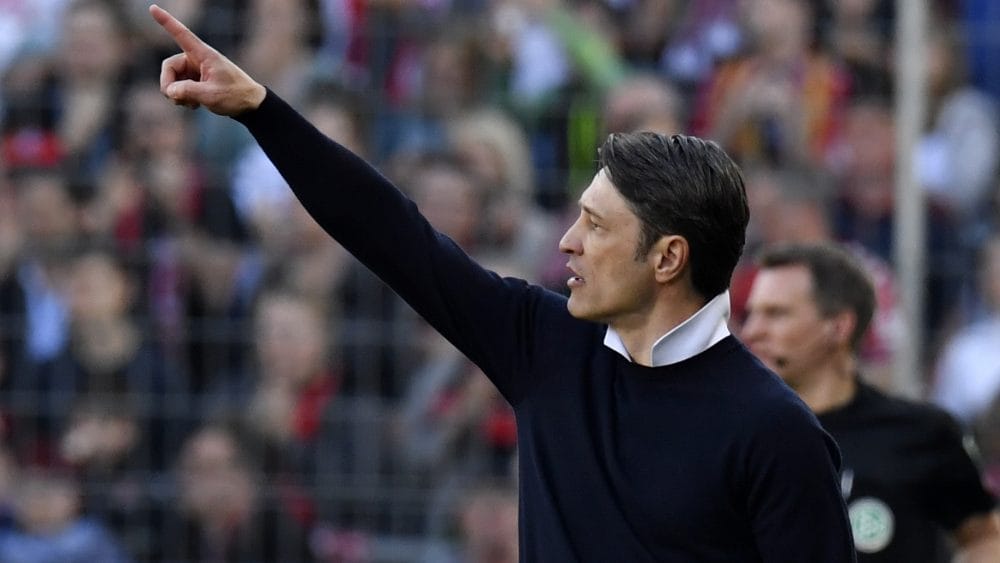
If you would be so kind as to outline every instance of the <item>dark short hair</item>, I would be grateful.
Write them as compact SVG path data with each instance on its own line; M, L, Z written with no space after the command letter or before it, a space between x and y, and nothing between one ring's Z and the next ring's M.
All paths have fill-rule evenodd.
M849 310L855 315L856 325L851 336L851 345L857 349L868 328L873 317L876 304L875 289L870 277L858 260L841 247L832 243L784 243L764 248L756 259L761 270L789 266L803 266L809 271L812 281L812 292L814 301L819 311L825 318Z
M678 135L667 136L650 132L616 133L609 135L599 151L599 166L605 170L612 184L624 198L641 222L641 235L635 258L640 260L661 237L668 235L679 235L686 239L690 248L690 259L693 288L707 300L725 290L744 248L749 211L742 173L726 152L713 142L690 136Z

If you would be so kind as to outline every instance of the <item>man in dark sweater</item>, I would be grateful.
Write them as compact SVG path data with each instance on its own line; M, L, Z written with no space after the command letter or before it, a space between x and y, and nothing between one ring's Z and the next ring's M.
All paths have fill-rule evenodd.
M960 562L981 563L1000 561L1000 523L993 498L987 492L957 422L937 407L888 396L858 379L856 353L876 306L874 288L859 264L839 247L821 244L790 244L767 248L759 258L760 268L750 293L747 318L741 334L754 352L798 392L842 448L844 461L841 482L861 563L897 562L922 563L953 561L949 543L957 547Z
M518 426L521 560L550 563L575 561L842 562L855 559L845 510L838 486L838 449L803 403L728 332L728 281L743 246L748 210L740 172L718 146L692 137L647 134L612 136L600 150L601 169L580 199L580 215L559 244L568 257L570 298L485 270L428 223L413 204L364 161L322 135L289 106L155 5L150 11L184 51L163 61L161 88L171 101L234 117L247 127L314 218L485 372L515 410Z

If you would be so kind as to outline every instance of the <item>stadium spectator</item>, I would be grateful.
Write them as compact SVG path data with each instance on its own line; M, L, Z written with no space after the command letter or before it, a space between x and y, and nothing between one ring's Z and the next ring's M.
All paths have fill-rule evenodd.
M948 338L941 352L931 390L931 399L968 425L983 414L1000 394L1000 362L989 360L995 357L997 343L1000 336L1000 235L994 234L980 249L978 268L979 307L978 312L969 323Z
M895 150L895 118L890 100L882 96L865 96L852 99L846 111L843 134L836 150L836 164L829 169L834 178L836 199L831 203L833 232L836 239L857 242L889 264L894 264L895 182L896 155ZM924 349L929 350L938 342L958 302L963 272L967 269L968 260L958 235L956 218L946 207L930 199L924 211L926 230L925 248L928 258L926 299L924 317L926 323Z
M86 561L114 563L127 563L132 561L109 531L100 521L80 515L79 486L76 480L64 470L29 466L18 471L17 478L19 485L15 492L15 527L0 530L0 560L13 563L28 563L46 561Z
M149 429L144 429L129 398L120 394L108 394L97 397L89 397L79 400L73 405L66 428L60 438L59 450L60 458L73 469L79 480L81 508L84 514L105 524L131 556L138 560L146 560L156 552L162 527L163 506L171 501L165 497L165 477L163 469L150 467L151 452L147 449L156 443L155 437L149 435ZM169 416L179 418L183 413L173 412Z
M37 463L57 463L60 436L67 428L72 409L78 401L88 397L115 397L124 402L122 408L134 408L149 458L141 460L150 471L164 468L176 453L186 425L187 382L183 373L154 342L149 341L136 316L136 280L117 254L101 246L85 246L66 262L66 271L70 332L68 340L56 356L32 370L23 370L12 382L12 390L26 402L16 414L17 440L25 442L20 448Z
M896 22L895 18L896 4L889 0L816 0L816 43L834 59L843 64L849 74L853 91L869 93L883 89L892 82L892 65L891 54Z
M732 61L721 63L705 82L694 109L692 131L718 141L742 163L761 160L774 164L784 165L805 162L822 167L839 133L844 105L849 92L849 80L841 67L823 52L812 49L814 13L810 0L752 0L742 4L741 19L748 27L750 47L746 54Z
M199 429L188 438L182 451L177 468L178 498L161 533L163 541L163 556L154 560L166 562L184 561L194 563L241 563L251 561L258 563L306 563L314 560L309 547L306 531L270 499L268 483L262 480L251 453L238 434L223 426L210 425Z
M474 183L480 186L484 197L484 208L478 229L479 252L509 255L530 278L536 278L541 269L546 247L557 234L554 218L537 203L535 176L527 134L518 122L508 113L499 110L480 108L453 119L447 126L449 147L474 177Z

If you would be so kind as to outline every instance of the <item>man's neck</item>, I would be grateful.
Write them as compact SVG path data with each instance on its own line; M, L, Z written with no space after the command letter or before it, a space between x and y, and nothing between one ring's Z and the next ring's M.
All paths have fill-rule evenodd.
M632 321L622 320L609 324L617 333L633 361L639 365L648 366L653 366L652 352L653 346L661 337L677 327L698 312L706 303L701 297L676 301L668 305L662 300L651 310L638 319Z
M850 402L857 392L856 369L856 361L851 353L844 354L823 364L802 383L795 386L795 390L814 413L821 414L840 407Z

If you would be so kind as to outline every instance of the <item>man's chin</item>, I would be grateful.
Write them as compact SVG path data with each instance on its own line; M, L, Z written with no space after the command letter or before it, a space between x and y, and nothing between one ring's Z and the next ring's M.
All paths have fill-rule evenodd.
M790 378L787 367L787 361L771 359L762 360L762 363L780 377L785 382L790 384Z
M780 366L778 366L773 358L767 357L755 352L754 353L762 364L767 368L780 376L781 375Z
M572 295L567 303L567 309L571 316L577 319L594 322L606 322L606 319L591 308L585 306L574 300Z
M585 320L590 320L586 314L587 312L586 308L581 306L578 300L574 298L572 294L571 294L567 302L567 309L571 316L578 319Z

